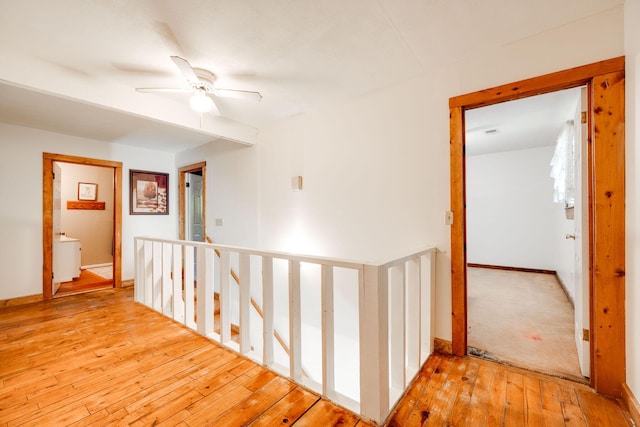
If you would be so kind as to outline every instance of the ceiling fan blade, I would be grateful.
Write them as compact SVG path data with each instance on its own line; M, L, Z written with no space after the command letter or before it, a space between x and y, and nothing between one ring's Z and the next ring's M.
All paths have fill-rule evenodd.
M262 99L262 95L258 92L252 91L237 90L217 88L212 91L216 96L232 98L246 100L259 101Z
M199 80L195 72L188 61L178 56L171 56L171 58L183 74L189 83L198 83Z
M221 115L216 101L215 96L211 96L211 94L207 93L207 96L211 99L213 100L213 105L210 111L208 112L214 115L220 116Z
M189 88L136 88L137 93L138 92L145 93L189 93L193 92L193 89Z

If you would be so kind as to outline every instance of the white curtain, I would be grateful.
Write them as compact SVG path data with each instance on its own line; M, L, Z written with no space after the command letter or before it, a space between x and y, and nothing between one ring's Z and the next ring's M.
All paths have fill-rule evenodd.
M554 192L553 197L555 203L561 203L568 207L573 207L575 202L575 137L574 120L569 120L564 126L557 138L555 152L550 164L551 168L550 176L554 179Z

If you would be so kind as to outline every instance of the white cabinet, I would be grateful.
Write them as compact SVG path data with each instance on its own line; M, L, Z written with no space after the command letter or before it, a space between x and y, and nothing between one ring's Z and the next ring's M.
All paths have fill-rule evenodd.
M55 243L57 244L53 251L57 251L56 256L56 262L54 268L54 282L67 282L79 277L81 265L81 244L79 240L60 235L60 238Z

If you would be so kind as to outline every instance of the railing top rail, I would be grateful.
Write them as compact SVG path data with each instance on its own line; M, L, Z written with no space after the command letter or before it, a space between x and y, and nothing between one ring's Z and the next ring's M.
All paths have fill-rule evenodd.
M141 239L155 242L173 244L180 244L188 246L213 248L221 251L227 251L247 254L265 257L290 260L300 262L332 266L359 270L363 268L364 262L353 261L314 256L308 256L276 251L268 251L239 247L233 246L181 240L174 240L150 237L146 236L138 236L133 239Z
M377 265L387 267L391 267L395 265L401 264L412 259L434 252L437 252L437 247L431 246L417 250L412 253L408 255L397 257L385 262L378 263Z
M182 240L177 240L158 238L147 236L135 236L134 240L141 239L160 243L175 244L179 244L188 246L213 248L222 251L227 251L247 254L265 257L290 260L300 262L332 266L360 270L366 265L389 267L405 262L416 257L421 256L433 251L437 251L435 247L428 247L420 249L408 255L385 262L376 263L347 260L324 257L293 254L287 252L259 250L241 247L211 243Z

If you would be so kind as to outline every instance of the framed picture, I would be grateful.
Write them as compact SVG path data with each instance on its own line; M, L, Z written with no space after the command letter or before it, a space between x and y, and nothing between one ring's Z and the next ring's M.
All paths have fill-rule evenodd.
M97 201L97 183L90 183L78 182L78 201Z
M136 170L130 170L130 214L134 215L138 214L143 215L167 215L169 212L168 197L168 183L169 173L164 173Z

